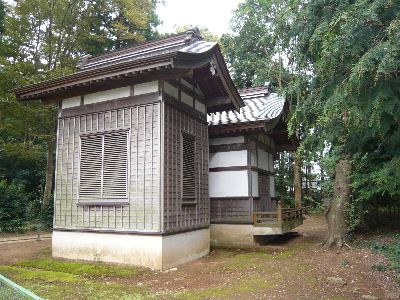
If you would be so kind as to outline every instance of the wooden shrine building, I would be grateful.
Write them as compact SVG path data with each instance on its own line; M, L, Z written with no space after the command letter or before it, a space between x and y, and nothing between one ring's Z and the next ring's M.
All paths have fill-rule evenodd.
M295 142L288 137L287 123L288 105L283 98L271 92L271 87L268 83L266 86L242 89L238 91L246 105L238 111L233 110L213 113L208 115L210 143L209 179L210 199L211 244L215 246L251 246L263 241L264 236L284 233L303 223L303 209L284 208L275 196L274 165L278 152L283 151L294 151L296 147Z
M82 58L78 71L70 75L17 89L16 97L21 101L41 99L43 103L55 103L59 105L54 201L54 224L52 244L53 256L72 259L94 260L140 265L156 269L167 269L205 255L210 251L210 220L213 226L241 218L249 225L255 212L274 210L276 205L270 200L273 195L272 160L281 145L287 142L284 138L283 102L274 101L272 112L275 117L246 122L226 122L225 115L247 116L247 108L238 113L247 101L250 115L254 114L251 102L265 92L265 88L237 91L230 77L218 44L203 41L195 29L183 33L97 56ZM225 195L215 183L216 178L223 184L230 177L217 169L227 167L246 168L240 178L246 181L247 190ZM245 158L240 154L240 163L219 165L219 159L225 152L228 160L237 158L234 150L246 151ZM209 164L209 133L211 137ZM250 206L246 212L244 201Z

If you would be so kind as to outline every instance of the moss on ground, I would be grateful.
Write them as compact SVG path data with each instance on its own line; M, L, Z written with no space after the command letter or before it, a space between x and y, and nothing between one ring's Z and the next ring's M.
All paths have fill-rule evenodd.
M54 282L67 283L78 282L79 277L69 273L54 271L38 270L21 268L13 266L0 266L0 273L5 274L11 277L11 278L25 281L46 282L50 283Z
M218 268L222 269L223 271L228 270L234 270L255 269L262 268L263 261L264 262L276 259L286 259L291 257L300 251L303 248L297 247L292 247L279 252L273 254L265 252L262 248L256 250L256 251L245 253L236 254L230 253L232 254L225 263L221 264Z
M37 259L18 262L11 266L0 266L0 272L40 296L47 299L122 299L125 297L131 297L125 299L143 299L147 293L147 288L126 284L120 284L110 281L104 280L104 278L111 278L118 277L122 278L135 277L142 273L141 269L98 263L84 263L78 262L60 261L53 259ZM100 278L103 280L94 280Z
M44 259L38 259L21 261L14 264L14 266L28 268L32 268L44 270L48 270L67 273L76 275L92 277L134 277L144 272L144 271L137 268L120 266L96 262L97 263L88 263L73 261L63 261L50 258Z

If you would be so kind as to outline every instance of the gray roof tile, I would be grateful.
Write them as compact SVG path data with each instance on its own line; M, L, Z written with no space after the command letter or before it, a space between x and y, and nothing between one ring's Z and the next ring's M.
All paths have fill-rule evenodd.
M247 89L237 90L244 101L245 105L244 107L240 108L240 112L234 111L226 111L208 114L207 120L210 126L232 124L238 123L266 121L267 122L280 116L283 111L285 99L276 93L271 93L268 85L263 87L245 88Z

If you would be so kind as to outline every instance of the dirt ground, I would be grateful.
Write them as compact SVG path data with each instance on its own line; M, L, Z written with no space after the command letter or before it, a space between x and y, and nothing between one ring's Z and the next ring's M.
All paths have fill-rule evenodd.
M400 281L399 274L392 271L379 271L372 268L373 265L384 265L388 262L382 255L371 252L368 248L354 247L334 251L322 249L320 244L324 239L326 232L325 219L321 216L312 216L307 218L304 224L296 230L300 235L293 234L273 240L266 245L256 249L214 249L208 256L166 272L143 271L137 276L125 277L102 278L98 280L111 284L121 284L132 289L131 293L127 287L125 299L242 299L250 297L254 299L352 299L400 299ZM21 242L9 244L0 244L0 264L10 264L22 260L49 257L51 243L49 239L41 242ZM65 299L92 299L89 295L80 297L81 293L67 296L65 292ZM29 286L43 293L44 289L40 289L38 283L24 282ZM18 282L18 276L11 272L9 276ZM46 282L47 289L55 285L54 280L50 283ZM93 299L109 299L107 295L99 298L97 294ZM112 299L119 299L114 292ZM64 291L67 284L63 284Z

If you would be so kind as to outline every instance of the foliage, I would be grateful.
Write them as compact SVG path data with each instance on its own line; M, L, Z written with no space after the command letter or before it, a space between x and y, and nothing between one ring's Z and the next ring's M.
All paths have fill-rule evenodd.
M275 179L275 192L278 199L283 201L286 207L294 207L294 189L293 191L294 179L293 164L294 158L293 153L289 152L279 152L279 158L275 165L276 173L274 177Z
M0 180L0 232L8 231L12 231L15 226L19 224L21 220L25 220L27 212L26 209L26 204L28 201L28 197L25 192L23 186L13 183L9 184L4 180Z
M393 242L389 242L383 243L372 242L370 246L374 251L381 253L387 257L390 261L391 263L390 268L396 270L400 271L400 234L396 234L393 238Z
M43 258L45 259L40 259L21 261L13 265L15 266L27 268L31 268L44 270L51 271L67 273L75 275L93 277L133 277L138 275L141 273L138 268L118 266L108 264L100 263L86 263L80 262L62 261L54 259L48 258Z
M5 10L5 6L3 1L1 0L0 1L0 34L2 34L4 30L4 26Z
M5 192L14 191L17 185L21 200L16 199L13 194L0 196L13 201L17 207L23 200L28 214L21 214L20 218L41 217L47 224L51 224L52 206L45 207L43 211L39 210L45 183L46 172L53 172L46 169L46 165L48 144L55 138L56 118L58 108L54 105L44 105L37 101L26 103L17 102L12 91L16 87L68 74L74 71L79 57L89 54L94 55L144 41L156 37L155 27L159 22L155 12L156 0L117 0L109 1L99 0L93 1L81 0L65 1L24 0L9 3L3 10L4 2L0 2L0 178ZM55 157L52 152L49 157Z
M183 26L174 26L174 31L177 33L183 32L194 28L198 29L200 33L200 35L205 41L209 41L218 42L218 36L214 35L208 28L197 25L187 25Z
M293 35L298 38L294 57L298 68L308 68L311 64L313 72L310 84L311 92L298 103L293 121L315 130L306 138L320 141L315 144L320 148L328 144L331 150L331 155L337 157L348 155L353 162L353 199L354 211L360 211L367 202L372 203L386 197L394 198L399 197L400 175L398 165L399 161L400 135L399 119L400 111L399 95L400 49L399 45L400 27L400 5L397 1L385 0L368 1L364 0L350 1L322 0L314 0L306 3L296 19Z
M289 78L289 72L284 63L287 59L288 45L289 40L287 34L291 21L291 12L287 3L292 1L278 0L248 0L239 5L235 11L231 20L232 35L226 34L221 37L221 41L227 57L227 61L231 68L233 78L237 86L241 87L250 86L263 85L267 82L271 82L280 88L288 84Z

